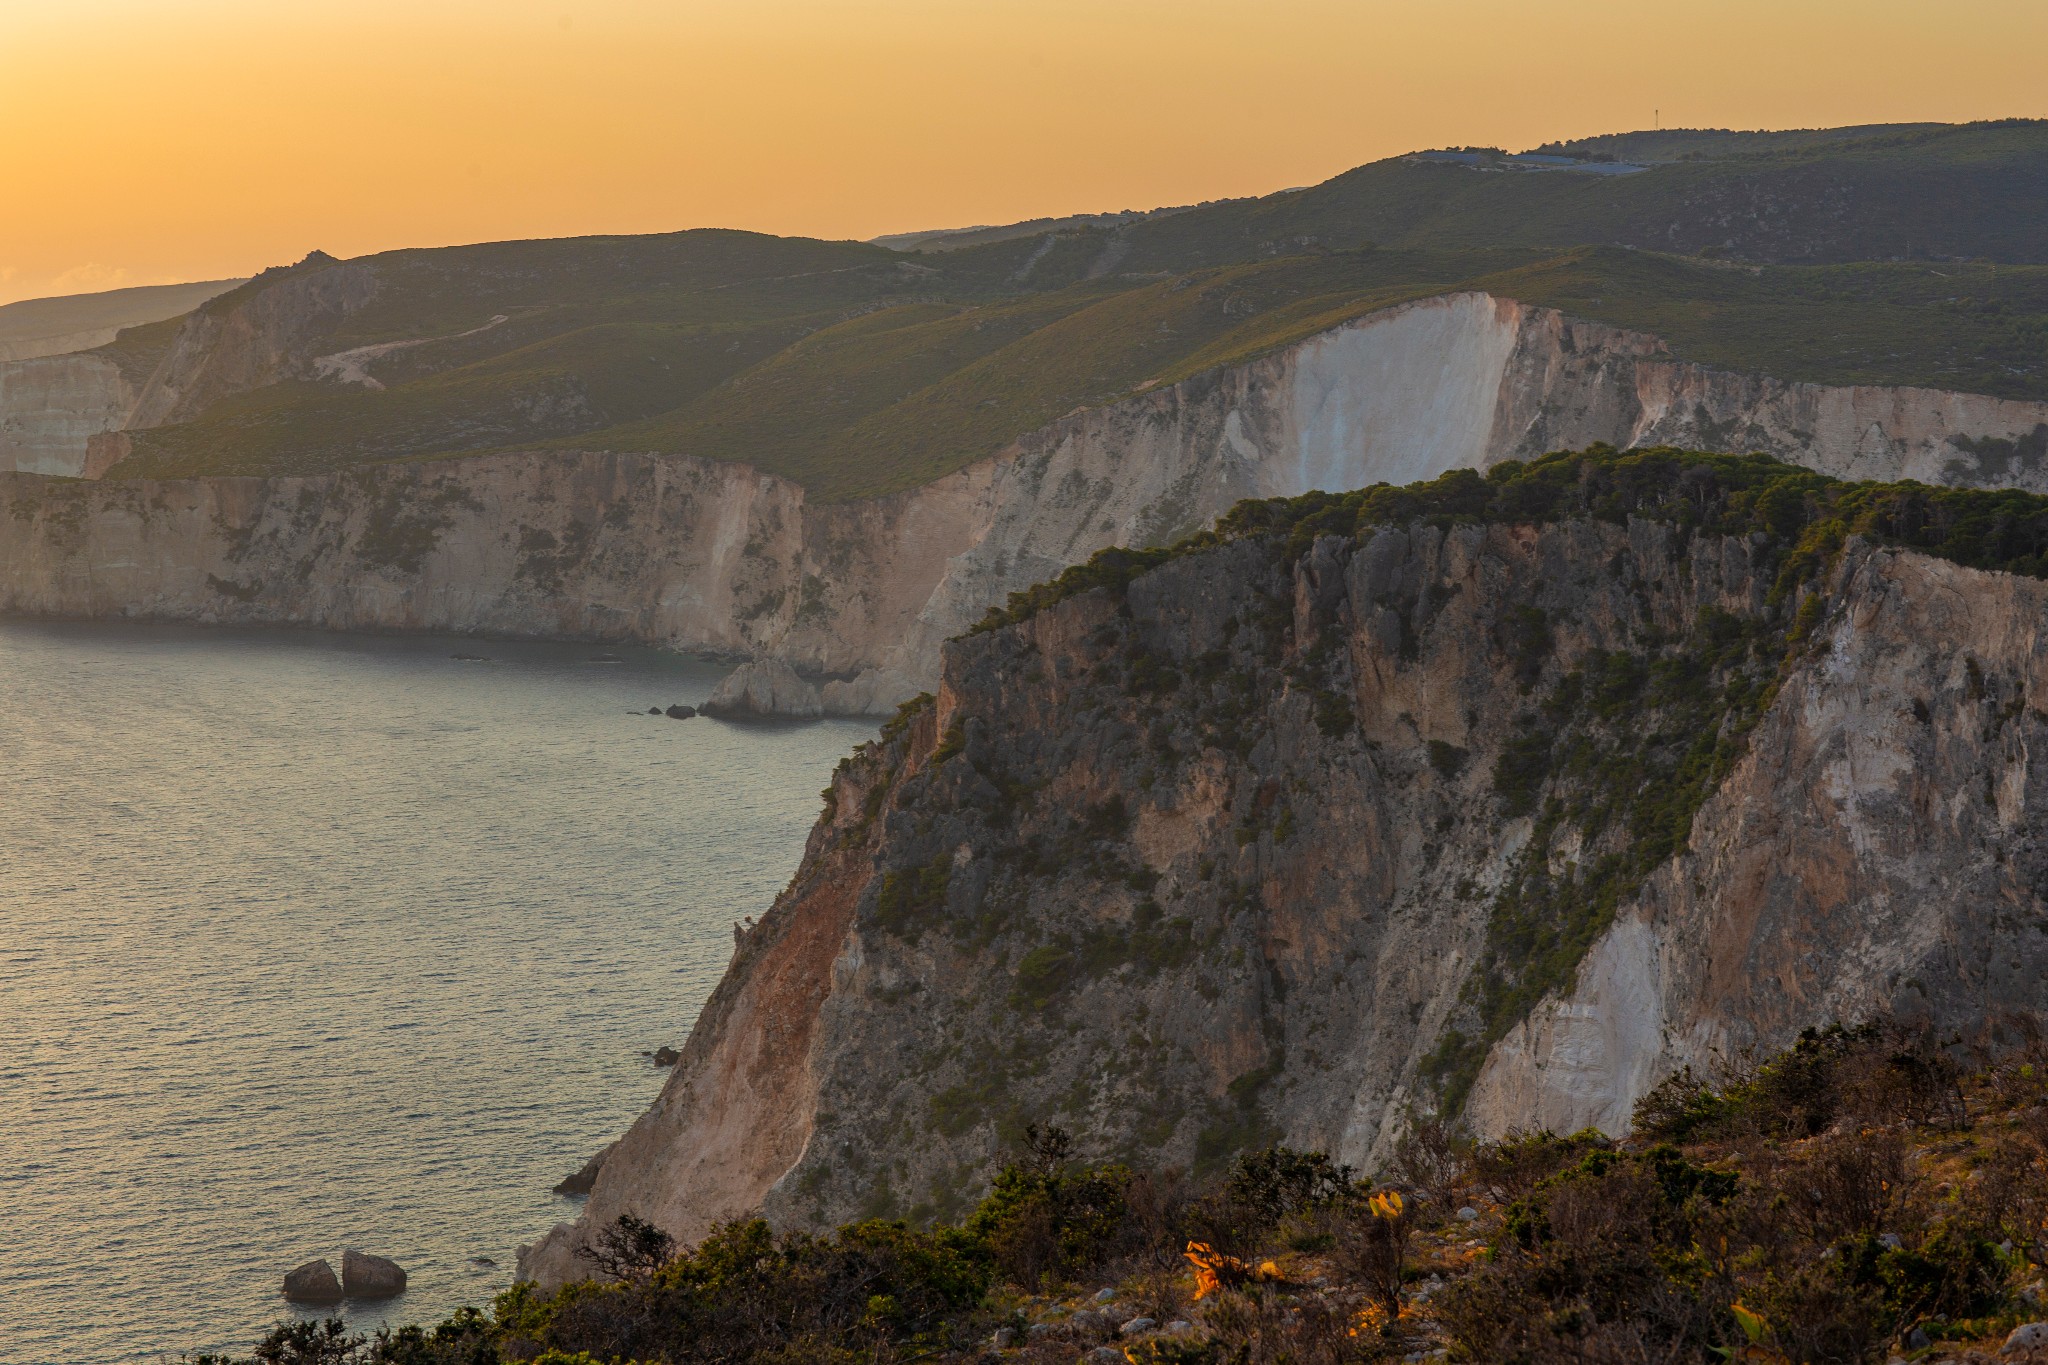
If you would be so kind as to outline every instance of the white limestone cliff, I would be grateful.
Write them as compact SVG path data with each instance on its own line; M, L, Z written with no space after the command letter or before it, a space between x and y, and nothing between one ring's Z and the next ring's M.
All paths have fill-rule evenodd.
M739 652L857 681L863 673L929 688L942 643L1014 593L1109 545L1162 543L1206 525L1241 498L1406 481L1598 441L1767 451L1833 474L2048 489L2048 405L1908 388L1833 388L1729 374L1671 358L1657 339L1479 293L1459 293L1378 312L1265 357L1060 419L992 457L909 491L855 503L813 504L798 486L740 465L692 458L536 453L369 467L313 478L123 481L94 490L17 480L6 492L15 514L0 545L0 611L587 637ZM137 401L138 423L183 413L207 394L262 380L293 363L289 346L233 309L182 339ZM374 294L374 281L331 268L304 276L293 316L350 311ZM39 454L41 472L90 471ZM393 555L386 523L410 537ZM118 436L95 443L112 459Z

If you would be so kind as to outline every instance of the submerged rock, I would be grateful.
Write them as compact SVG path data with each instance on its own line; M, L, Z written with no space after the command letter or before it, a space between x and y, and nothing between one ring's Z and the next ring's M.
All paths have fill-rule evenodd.
M745 663L726 678L700 708L701 714L726 719L811 719L824 714L818 690L800 677L789 665L776 659Z
M282 1288L283 1297L291 1301L303 1303L328 1304L339 1302L343 1296L343 1289L330 1262L323 1258L304 1263L284 1276Z
M407 1285L407 1275L397 1263L389 1259L348 1249L343 1254L342 1288L345 1295L351 1298L388 1298L403 1293Z

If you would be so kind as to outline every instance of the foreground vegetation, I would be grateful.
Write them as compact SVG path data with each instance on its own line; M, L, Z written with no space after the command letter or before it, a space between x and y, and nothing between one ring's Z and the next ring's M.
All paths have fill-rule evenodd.
M1034 1130L973 1215L955 1227L864 1221L824 1234L774 1234L759 1220L727 1223L690 1249L627 1217L586 1252L597 1278L547 1295L525 1284L439 1325L351 1338L337 1322L281 1325L253 1356L276 1365L447 1365L750 1362L815 1365L1001 1358L1014 1361L1127 1360L1142 1365L1323 1365L1435 1357L1509 1365L1985 1359L2018 1326L2040 1318L2048 1258L2048 1049L1965 1070L1962 1049L1895 1025L1809 1031L1791 1050L1709 1084L1682 1070L1637 1105L1633 1135L1522 1133L1482 1144L1422 1116L1386 1168L1365 1182L1322 1156L1276 1148L1244 1156L1212 1187L1193 1188L1181 1174L1077 1162L1064 1132Z

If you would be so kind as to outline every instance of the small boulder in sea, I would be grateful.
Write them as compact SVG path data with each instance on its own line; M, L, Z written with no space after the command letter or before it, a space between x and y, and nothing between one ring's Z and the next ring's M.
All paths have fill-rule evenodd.
M647 714L657 716L662 715L662 708L658 706L652 706L648 708Z
M698 713L694 707L678 704L674 704L666 708L665 714L668 718L681 720L692 718Z
M818 690L802 678L789 665L776 659L744 663L725 679L699 709L701 714L723 719L812 719L824 714Z
M388 1298L403 1293L407 1283L406 1272L392 1260L349 1249L343 1255L342 1285L344 1294L351 1298Z
M656 1067L663 1068L674 1066L680 1059L680 1053L674 1049L667 1046L660 1046L652 1054L653 1062Z
M282 1289L283 1295L287 1300L304 1303L329 1304L341 1301L343 1290L331 1264L324 1258L306 1262L284 1276Z

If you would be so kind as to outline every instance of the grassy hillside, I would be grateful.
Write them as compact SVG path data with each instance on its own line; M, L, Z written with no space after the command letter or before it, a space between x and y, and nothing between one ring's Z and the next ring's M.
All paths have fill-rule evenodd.
M1551 142L1531 150L1541 153L1601 156L1620 162L1643 164L1683 160L1718 160L1794 151L1805 151L1879 138L1939 131L1947 125L1925 124L1862 125L1825 129L1779 130L1677 129L1644 130Z
M1742 261L1797 262L1984 257L2007 262L2048 263L2048 122L2009 122L1882 131L1861 139L1799 135L1771 150L1712 156L1672 162L1626 177L1563 172L1497 171L1396 159L1366 165L1310 189L1200 209L1131 227L1124 269L1174 269L1322 245L1470 246L1611 244L1687 254L1717 252ZM1644 150L1673 151L1673 146L1645 142Z
M1911 384L2048 400L2048 265L2048 223L2048 123L2014 123L1753 133L1636 133L1572 145L1583 154L1671 159L1635 175L1505 171L1397 159L1364 167L1310 189L1079 229L984 237L935 253L716 230L399 251L368 259L380 284L372 302L306 343L293 380L222 401L190 423L141 432L117 476L319 471L361 462L549 445L683 454L754 462L832 500L910 487L988 454L1061 414L1270 350L1381 306L1454 288L1476 288L1663 335L1679 355L1721 367L1826 383ZM313 358L390 342L410 343L370 362L378 388L316 380ZM151 328L110 346L139 377L163 351L168 331ZM229 313L280 281L267 274L203 306ZM1814 263L1749 265L1749 257Z
M216 281L126 288L93 293L23 300L0 306L0 343L18 343L102 329L137 326L184 314L196 306L232 287L237 281Z
M904 278L894 260L797 280L779 276L693 292L671 287L622 300L537 304L481 334L402 350L374 368L385 390L303 380L226 399L196 422L135 434L136 452L118 475L311 472L354 463L536 445L669 453L746 461L795 480L828 501L909 488L985 456L1067 412L1260 355L1385 306L1458 288L1476 288L1663 335L1679 355L1728 368L1825 383L1914 384L2048 400L2048 268L1901 264L1752 268L1604 247L1563 252L1378 250L1302 255L1152 278L1114 277L992 298L980 272ZM1040 261L1053 281L1075 275L1094 243L1070 242ZM435 326L465 329L485 321L429 298ZM389 335L390 318L357 327L356 336ZM517 308L501 293L487 307Z

